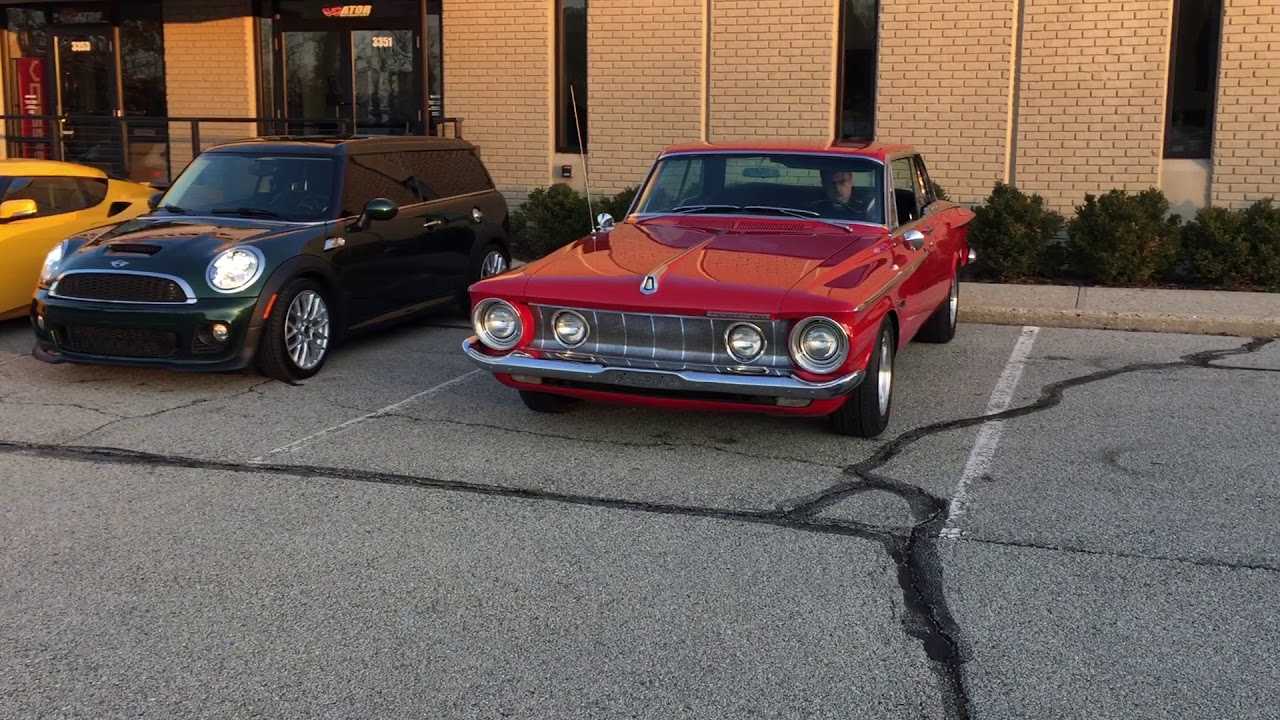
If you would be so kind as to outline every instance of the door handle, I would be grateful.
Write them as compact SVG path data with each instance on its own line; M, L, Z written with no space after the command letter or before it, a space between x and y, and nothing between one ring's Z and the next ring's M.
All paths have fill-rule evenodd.
M931 233L933 229L932 227L923 227L922 230L926 233Z
M423 227L429 229L444 225L443 221L439 220L432 220L424 223Z

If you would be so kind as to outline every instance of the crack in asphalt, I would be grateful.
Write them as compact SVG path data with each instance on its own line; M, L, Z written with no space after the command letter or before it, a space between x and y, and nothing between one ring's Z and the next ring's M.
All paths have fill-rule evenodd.
M109 416L114 416L114 419L81 434L71 440L72 443L81 441L90 436L109 427L125 421L142 420L212 402L220 400L231 400L255 392L264 385L269 384L272 380L264 380L254 384L247 388L229 395L222 395L214 397L197 399L180 405L138 415L125 415L96 411Z
M1263 563L1231 562L1212 558L1157 555L1088 548L1080 546L1035 543L1028 541L995 539L969 536L959 541L994 546L1047 551L1122 559L1174 563L1221 569L1259 571L1280 573L1280 566Z
M67 402L43 402L25 401L12 399L13 394L0 397L0 404L42 407L62 407L78 409L114 418L113 422L128 418L127 416L95 408L80 404Z
M703 449L751 459L811 465L831 470L843 470L844 466L797 458L781 456L764 455L729 449L716 445L704 443L677 443L658 439L650 442L619 440L604 438L587 438L564 434L550 433L486 423L476 423L440 418L423 418L399 412L383 413L381 417L401 418L416 423L446 424L469 428L482 428L547 439L569 440L577 442L639 448L688 448Z
M183 468L249 474L352 481L429 488L490 496L674 516L695 517L778 527L804 532L845 536L880 543L895 566L905 610L901 618L905 633L920 641L944 689L944 703L950 716L968 720L969 702L963 674L965 659L958 626L950 614L943 587L938 532L947 518L948 501L921 488L875 472L921 439L948 431L1043 412L1060 404L1066 390L1130 373L1176 368L1241 369L1212 363L1234 355L1253 353L1275 341L1258 337L1240 347L1191 353L1174 362L1137 363L1067 379L1044 386L1037 401L1001 412L936 423L911 430L879 446L867 459L843 468L853 478L769 511L737 510L717 507L641 501L333 467L218 461L113 448L0 441L0 453L23 454L65 460ZM870 490L883 490L907 502L915 523L905 536L899 529L820 516L822 511L851 496ZM1107 553L1045 546L1046 551ZM1274 570L1265 565L1253 569Z

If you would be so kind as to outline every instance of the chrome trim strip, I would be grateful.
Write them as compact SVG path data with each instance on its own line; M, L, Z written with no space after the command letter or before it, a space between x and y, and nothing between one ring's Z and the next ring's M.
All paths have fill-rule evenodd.
M610 367L599 364L535 358L519 351L500 356L490 356L477 349L478 337L473 335L462 342L462 349L473 363L491 373L526 375L637 388L716 392L767 397L807 399L832 399L847 394L864 379L865 370L859 370L823 383L812 383L792 377L742 375L689 371L681 372Z
M902 269L891 279L886 284L883 288L855 308L855 313L861 313L886 295L909 274L922 264L928 257L929 251L925 250L921 257Z
M172 275L151 272L111 269L77 269L61 272L49 288L49 295L55 298L98 303L142 305L162 305L166 306L195 304L198 300L191 286L183 279ZM69 275L80 275L83 274L106 274L142 276L163 278L174 282L180 286L186 295L186 300L179 302L155 301L110 300L103 299L78 297L57 293L58 286L63 278Z

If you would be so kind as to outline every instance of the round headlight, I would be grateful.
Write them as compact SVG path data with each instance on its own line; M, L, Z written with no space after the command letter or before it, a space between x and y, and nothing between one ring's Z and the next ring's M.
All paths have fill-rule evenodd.
M750 362L760 357L765 348L765 340L762 333L757 327L748 323L739 323L732 326L726 334L726 346L731 356L742 362Z
M833 370L844 362L848 354L848 339L842 327L827 318L809 318L797 324L792 333L791 342L793 358L800 367L810 372L823 373Z
M567 347L574 347L583 343L588 335L588 327L586 321L579 313L566 310L556 314L553 323L553 329L558 341Z
M65 241L60 243L50 250L47 254L41 269L39 280L41 284L48 285L57 273L65 251Z
M230 249L221 253L210 263L207 274L208 283L215 290L221 292L232 292L240 290L250 285L257 280L263 269L263 258L261 252L252 246L244 246Z
M473 327L483 343L496 350L506 350L515 346L521 337L522 323L519 313L513 306L502 300L492 299L478 303L473 314Z

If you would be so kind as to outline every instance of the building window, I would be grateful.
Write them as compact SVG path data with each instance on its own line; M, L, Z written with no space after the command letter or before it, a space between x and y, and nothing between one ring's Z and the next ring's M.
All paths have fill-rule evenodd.
M1212 135L1218 65L1222 0L1176 0L1174 7L1173 32L1170 57L1164 157L1202 159L1211 157Z
M870 140L874 138L878 20L879 0L841 0L842 30L840 39L839 138L846 140Z
M556 77L557 98L556 127L557 152L574 153L586 153L587 146L587 0L557 0Z

